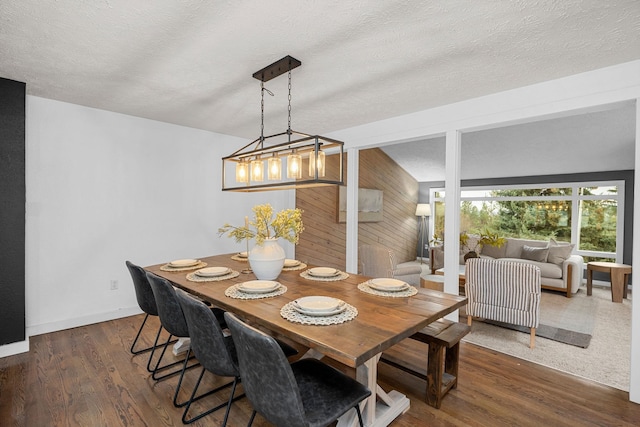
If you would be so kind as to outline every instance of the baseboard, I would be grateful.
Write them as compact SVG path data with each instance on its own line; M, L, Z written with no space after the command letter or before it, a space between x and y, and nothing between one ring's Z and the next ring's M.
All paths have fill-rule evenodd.
M14 355L27 352L29 351L29 342L28 338L24 341L18 342L4 345L0 347L0 358Z
M33 336L68 329L87 325L121 318L139 314L143 312L141 310L137 305L134 307L124 308L113 311L93 314L85 316L48 323L33 325L27 327L27 336Z

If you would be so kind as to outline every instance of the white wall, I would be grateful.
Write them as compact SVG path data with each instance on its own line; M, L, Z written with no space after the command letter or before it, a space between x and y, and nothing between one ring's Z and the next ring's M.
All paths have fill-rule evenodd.
M636 99L640 99L640 60L615 66L466 101L379 121L332 133L328 136L345 142L345 148L350 150L394 143L415 141L460 132L470 132L572 114L576 111L595 111L606 105L623 102L633 102L638 109ZM633 304L630 400L640 404L640 303ZM445 289L454 293L457 289L457 277L453 274L445 277ZM636 226L634 230L634 259L639 259L640 229ZM640 158L637 153L640 149L640 136L636 136L635 147L635 171L640 170ZM640 198L635 197L634 213L636 225L640 223ZM446 250L445 259L456 260L457 248L453 245ZM347 265L354 261L349 255L357 241L347 241ZM457 212L448 211L444 222L456 222L458 218ZM451 178L460 175L447 170L447 188L455 188ZM634 274L632 287L640 290L640 274ZM445 235L445 240L457 241L455 230L450 230L451 234ZM348 185L358 185L347 173ZM447 165L460 165L459 161L447 160ZM453 143L457 138L449 138L448 143ZM640 270L640 265L634 263L633 267ZM527 160L515 158L515 162Z
M129 274L124 263L126 259L143 266L181 258L199 257L240 250L233 239L217 236L217 229L226 222L241 224L253 205L268 201L276 208L287 207L290 202L288 191L251 194L221 192L221 158L247 143L242 139L125 115L29 96L27 100L27 195L26 268L27 332L28 336L123 316L139 312ZM110 290L110 280L118 280L119 290Z

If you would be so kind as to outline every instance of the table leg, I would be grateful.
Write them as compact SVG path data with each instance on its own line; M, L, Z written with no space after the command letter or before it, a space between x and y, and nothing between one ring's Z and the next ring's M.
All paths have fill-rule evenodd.
M612 301L615 303L623 303L623 295L624 293L623 288L625 277L623 270L615 268L611 268L611 283Z
M377 383L377 364L381 355L379 354L366 361L363 365L358 366L356 370L356 379L367 386L372 392L371 396L363 401L360 405L364 421L365 426L370 427L375 427L388 426L396 418L401 414L408 411L410 404L409 399L404 395L394 390L388 393L383 390ZM356 426L358 423L357 415L353 409L341 417L338 421L337 427Z
M588 267L590 266L587 266L586 279L587 277L587 296L592 296L592 282L593 270Z
M628 295L628 290L629 274L625 274L624 276L623 287L623 298L626 299L627 299Z

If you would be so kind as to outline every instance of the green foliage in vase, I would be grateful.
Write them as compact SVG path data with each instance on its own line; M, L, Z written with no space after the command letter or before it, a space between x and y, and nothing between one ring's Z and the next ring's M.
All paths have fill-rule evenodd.
M282 238L292 243L297 244L299 240L299 235L304 229L302 219L302 210L298 209L286 209L276 213L274 219L273 208L269 203L262 205L256 205L252 209L254 216L252 221L246 221L245 226L238 227L227 223L222 227L218 229L218 234L221 236L225 234L234 238L238 242L248 239L255 238L258 245L262 245L267 238Z

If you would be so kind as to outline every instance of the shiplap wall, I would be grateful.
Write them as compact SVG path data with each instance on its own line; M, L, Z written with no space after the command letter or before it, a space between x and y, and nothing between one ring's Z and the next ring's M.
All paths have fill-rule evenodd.
M380 148L360 151L359 187L383 190L383 222L359 223L359 244L379 244L394 250L398 263L415 259L417 242L417 219L415 215L419 186L416 180L394 162ZM346 265L345 253L346 249L346 224L337 222L338 187L331 186L296 190L296 206L303 210L303 220L305 229L296 248L296 258L307 263L344 269Z

